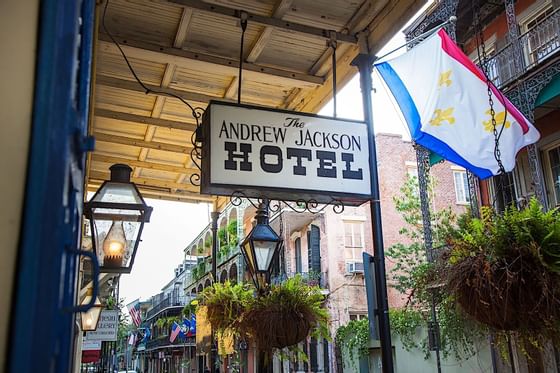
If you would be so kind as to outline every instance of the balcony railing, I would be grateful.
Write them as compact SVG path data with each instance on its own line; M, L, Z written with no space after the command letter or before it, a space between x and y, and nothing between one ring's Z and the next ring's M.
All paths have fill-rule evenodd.
M161 311L166 308L171 307L182 307L186 305L190 301L192 297L189 295L184 295L180 296L169 296L164 298L160 301L152 306L146 313L146 320L156 315Z
M303 282L311 286L318 286L323 289L328 289L328 283L327 274L323 272L303 272L299 273L295 272L290 272L274 277L271 282L275 284L281 283L285 281L289 278L293 278L297 275L301 276Z
M488 59L488 75L497 87L502 87L517 78L525 72L549 58L557 52L560 48L560 7L536 24L528 31L520 36L519 40L522 51L523 59L516 62L513 43L509 43ZM516 63L520 68L516 68Z
M191 346L195 346L195 337L182 337L178 336L172 344L169 340L169 336L163 336L156 339L152 339L146 342L145 348L149 351L150 350L156 349L160 347L169 346L173 345L174 346L184 346L182 345Z
M190 273L187 274L185 278L185 287L188 287L194 283L197 282L211 272L212 268L211 260L205 259L204 261L192 267ZM222 264L228 261L232 258L240 254L240 248L241 247L237 246L229 250L220 250L218 257L218 270Z

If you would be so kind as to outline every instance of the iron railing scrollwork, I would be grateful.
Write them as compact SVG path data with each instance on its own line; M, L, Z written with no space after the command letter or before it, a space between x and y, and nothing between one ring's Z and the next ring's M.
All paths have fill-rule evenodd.
M341 214L345 208L344 204L340 199L332 198L328 203L320 203L316 200L312 199L308 200L300 199L294 201L274 200L270 200L268 204L268 209L271 214L279 213L285 208L293 212L300 213L306 213L317 214L323 212L330 206L335 214ZM258 208L259 204L263 202L266 198L265 196L257 198L250 198L242 191L234 191L230 197L232 205L237 206L242 205L243 201L246 201L254 207Z

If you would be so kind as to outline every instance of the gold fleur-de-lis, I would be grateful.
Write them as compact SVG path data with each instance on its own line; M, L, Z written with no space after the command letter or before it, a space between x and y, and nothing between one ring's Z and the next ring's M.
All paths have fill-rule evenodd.
M451 79L450 78L452 72L451 69L440 74L438 82L438 87L446 86L449 87L452 83Z
M455 123L455 119L453 116L454 107L449 107L451 108L443 109L435 109L434 113L431 120L428 122L433 126L439 126L446 122L450 124L454 124Z
M495 118L496 126L497 127L504 125L504 121L506 113L505 110L501 112L495 113L494 118ZM485 131L489 132L493 132L493 128L494 130L491 117L489 120L485 121L482 122ZM506 130L507 128L511 127L511 122L506 120L505 125ZM490 116L491 116L491 112L489 108L485 113L486 114Z

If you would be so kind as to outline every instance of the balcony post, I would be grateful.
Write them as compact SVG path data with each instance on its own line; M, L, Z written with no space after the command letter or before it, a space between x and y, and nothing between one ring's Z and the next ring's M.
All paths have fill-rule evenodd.
M508 35L512 46L515 71L513 75L517 77L523 74L525 67L525 61L520 33L515 11L514 0L505 0L505 7L508 30ZM542 164L541 164L536 143L527 147L528 159L532 182L534 186L536 197L546 210L548 205L544 186L544 179L542 171ZM520 108L522 112L530 121L534 123L534 108L531 102L527 96L526 88L526 84L524 81L518 89Z
M214 204L214 211L211 212L211 221L212 243L212 280L213 284L217 282L217 263L218 241L217 233L219 212L218 213L216 204ZM215 339L215 334L212 328L211 339L210 366L210 373L217 373L216 365L217 355L217 347Z

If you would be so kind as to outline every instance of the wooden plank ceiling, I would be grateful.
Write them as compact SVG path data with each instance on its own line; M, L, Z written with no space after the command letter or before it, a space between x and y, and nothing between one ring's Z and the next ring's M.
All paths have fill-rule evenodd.
M109 176L108 167L115 163L125 163L134 168L133 179L146 197L195 202L212 200L210 196L200 195L197 187L190 183L191 174L198 172L191 159L191 137L196 124L190 109L178 99L161 94L148 94L134 78L107 30L122 47L139 79L149 88L180 96L194 106L204 108L210 99L237 100L238 73L241 31L239 17L245 11L248 17L248 26L245 34L241 99L243 103L316 113L331 98L332 90L331 48L326 44L332 34L337 38L337 83L340 88L358 72L349 65L358 52L356 33L363 32L367 37L369 50L373 55L422 5L424 1L410 0L163 0L104 0L98 7L99 28L97 33L93 104L90 131L96 138L96 149L88 158L88 190L96 190Z

